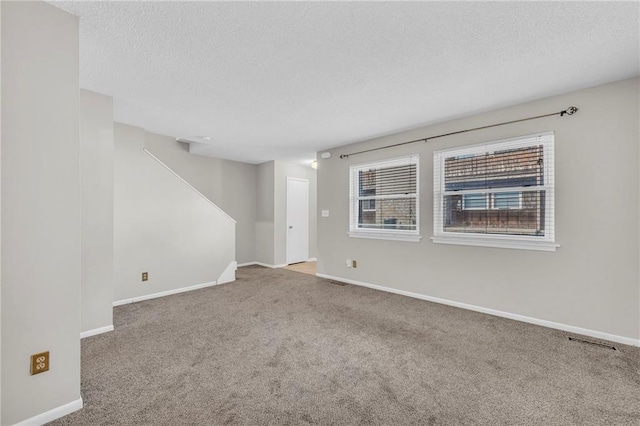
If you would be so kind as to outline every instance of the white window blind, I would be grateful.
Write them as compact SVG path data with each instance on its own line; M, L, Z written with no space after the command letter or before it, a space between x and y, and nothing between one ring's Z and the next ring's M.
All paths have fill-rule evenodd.
M434 152L434 242L485 246L555 250L554 207L554 162L553 153L554 133L548 132L534 135L468 147Z
M405 157L352 166L350 168L350 236L356 237L419 240L418 207L418 189L419 155L413 155Z

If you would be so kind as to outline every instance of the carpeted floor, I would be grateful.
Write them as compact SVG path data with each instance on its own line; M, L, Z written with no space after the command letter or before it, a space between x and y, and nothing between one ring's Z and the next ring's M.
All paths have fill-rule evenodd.
M617 350L572 341L563 332L350 285L340 285L310 275L252 266L239 269L234 283L114 308L115 331L82 340L82 394L86 408L53 423L57 425L332 425L432 425L638 425L640 421L640 349L616 344Z

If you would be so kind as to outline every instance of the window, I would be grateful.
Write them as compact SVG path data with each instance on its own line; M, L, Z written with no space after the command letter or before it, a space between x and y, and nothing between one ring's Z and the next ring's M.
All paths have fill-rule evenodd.
M467 210L486 210L488 205L488 198L487 194L466 194L462 196L462 209Z
M478 193L462 195L462 210L477 210L498 209L522 209L522 192L503 192L505 193L486 194Z
M441 243L544 250L555 251L554 218L554 162L553 155L554 133L548 132L539 134L467 147L434 152L434 242Z
M370 199L368 200L363 200L362 203L362 210L365 211L375 211L375 199Z
M522 192L504 192L500 193L493 194L492 198L491 209L522 209Z
M419 159L417 155L352 166L350 168L350 229L349 236L354 237L419 241L418 210L418 167Z

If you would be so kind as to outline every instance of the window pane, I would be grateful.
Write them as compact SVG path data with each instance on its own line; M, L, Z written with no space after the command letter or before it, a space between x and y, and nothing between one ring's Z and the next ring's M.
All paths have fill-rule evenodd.
M505 150L473 155L456 156L445 158L444 185L445 191L515 187L544 185L543 145L538 145L529 147Z
M522 204L515 208L475 209L467 209L462 206L467 203L462 197L476 197L478 194L458 195L450 195L444 196L443 220L443 230L447 232L493 234L545 236L545 190L531 191L522 192L521 200ZM512 203L512 198L508 198L508 194L517 194L520 201L520 193L512 192L499 194L488 194L491 198L499 195L504 198L499 202L503 205Z
M506 192L504 193L497 193L493 195L493 209L520 209L520 200L521 192Z
M403 166L386 167L359 172L359 197L382 195L416 194L417 184L417 168L416 164L401 165Z
M377 199L373 205L374 209L370 210L364 209L365 204L366 200L360 200L360 206L358 228L363 229L386 229L409 230L416 230L416 198L403 198L401 199Z
M474 210L483 209L487 209L487 194L481 194L469 194L463 195L463 204L462 208L465 209L476 209Z
M377 169L376 188L376 195L385 195L412 194L416 193L416 187L417 183L416 178L416 164L409 164L407 165Z
M359 171L359 196L371 196L376 195L376 170L372 170L368 171Z
M364 211L366 211L375 210L376 206L376 201L374 200L361 200L360 203L360 208Z

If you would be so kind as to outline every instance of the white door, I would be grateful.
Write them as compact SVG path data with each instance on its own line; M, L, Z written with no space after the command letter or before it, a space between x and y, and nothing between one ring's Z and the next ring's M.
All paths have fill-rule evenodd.
M287 177L287 208L286 206L287 227L286 258L287 264L302 262L308 260L308 246L309 226L308 222L309 214L309 180Z

